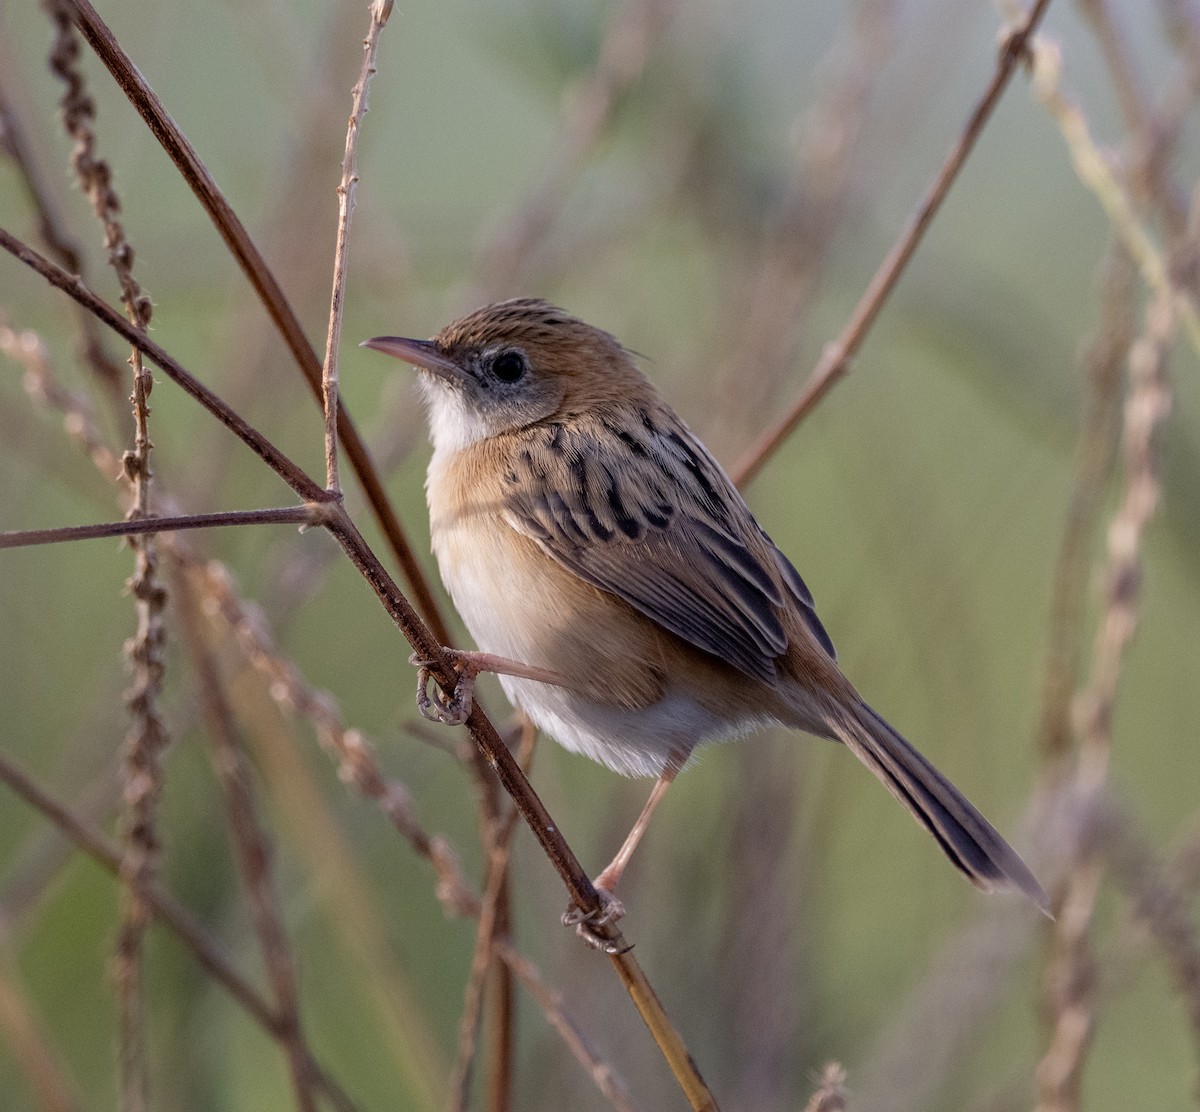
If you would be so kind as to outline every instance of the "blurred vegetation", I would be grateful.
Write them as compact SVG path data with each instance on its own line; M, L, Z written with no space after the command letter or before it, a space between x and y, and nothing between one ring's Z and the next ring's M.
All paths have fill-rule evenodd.
M426 335L483 298L542 295L618 335L721 458L731 464L794 394L866 285L994 69L998 17L990 6L937 0L859 5L409 0L387 26L361 144L342 371L344 400L388 468L390 493L431 576L423 502L424 430L409 377L353 346L376 333ZM1104 319L1099 294L1112 231L1020 73L848 377L783 446L747 493L764 526L804 573L853 682L1023 848L1031 848L1029 800L1046 775L1038 740L1052 588L1087 391L1084 351ZM801 1109L827 1059L846 1065L853 1110L1029 1108L1048 1033L1041 1013L1048 928L1004 897L980 897L844 751L792 736L764 736L709 752L672 790L626 880L627 936L725 1108ZM247 742L298 977L305 1030L318 1059L363 1109L440 1107L452 1060L475 923L445 916L430 871L369 802L345 787L305 721L284 718L230 636L216 642ZM101 11L262 246L318 349L323 346L344 128L367 15L366 4L122 2ZM133 631L129 551L113 540L0 553L0 749L54 793L118 831L118 754L126 729L122 647ZM102 67L84 51L100 153L112 163L138 278L156 302L152 336L311 472L321 474L321 416L208 221ZM192 535L196 548L227 563L244 595L262 602L282 651L376 743L386 772L407 784L422 824L452 842L477 887L483 872L474 789L460 762L417 736L408 645L321 531L267 526ZM1171 370L1176 404L1162 435L1163 507L1145 538L1142 619L1120 680L1110 778L1138 833L1186 880L1191 934L1196 934L1200 697L1200 404L1195 355L1182 345ZM80 1109L117 1108L116 1017L109 968L117 923L118 886L91 863L66 852L43 818L5 792L0 826L0 1103L7 1110L57 1107L35 1094L11 1016L31 1020ZM1104 885L1094 930L1097 1026L1082 1093L1088 1110L1192 1107L1200 1038L1174 979L1119 883ZM294 1106L284 1055L165 930L151 931L146 963L153 1108L263 1111ZM160 824L164 881L259 985L262 968L200 719L195 677L171 631L164 706L172 734ZM517 829L512 933L643 1109L684 1107L682 1098L607 964L558 927L562 888L525 829ZM1090 11L1107 14L1152 105L1197 62L1200 18L1187 4L1054 3L1042 30L1062 45L1067 82L1100 144L1135 149ZM125 507L116 475L100 476L8 361L0 362L0 529L23 529L116 519ZM155 476L189 512L289 502L278 480L161 375L152 398ZM75 238L86 247L90 284L116 302L95 223L73 184L46 57L51 28L35 4L0 9L0 77ZM641 806L646 789L545 743L537 751L532 780L586 866L600 868ZM94 388L65 299L7 256L0 260L0 322L43 334L65 386L88 394L118 453L132 435ZM607 1107L532 1002L519 999L515 1108ZM633 11L662 21L593 136L576 150L572 121L615 23ZM37 234L16 167L0 157L0 224L33 243ZM1169 169L1187 199L1200 167L1194 105ZM1104 528L1095 531L1081 659L1086 667L1100 602ZM544 199L544 226L513 252L514 229ZM486 705L503 722L503 697L485 680ZM359 491L347 480L349 508L366 523ZM1107 521L1120 491L1112 475L1102 511Z

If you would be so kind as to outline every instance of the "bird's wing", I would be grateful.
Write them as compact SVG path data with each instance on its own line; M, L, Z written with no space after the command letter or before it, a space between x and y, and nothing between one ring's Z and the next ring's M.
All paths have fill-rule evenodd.
M788 649L788 637L781 616L786 599L793 604L820 645L832 656L833 645L815 614L810 593L796 571L760 529L746 505L714 459L677 418L638 414L636 422L562 422L525 430L532 441L506 476L505 517L509 524L582 579L621 598L672 633L754 677L770 682L776 678L776 659Z

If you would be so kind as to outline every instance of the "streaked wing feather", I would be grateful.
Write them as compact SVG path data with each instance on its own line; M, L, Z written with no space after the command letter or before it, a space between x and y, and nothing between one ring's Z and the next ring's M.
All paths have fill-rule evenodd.
M746 506L714 460L681 425L645 419L628 427L577 422L532 430L528 435L545 438L545 444L521 456L526 473L513 474L506 499L507 521L579 577L621 598L669 631L754 677L770 682L776 677L776 659L787 650L788 639L779 611L786 593L794 597L807 621L812 601L798 575L756 525ZM819 642L831 648L814 614Z
M806 584L788 558L774 544L764 532L763 536L773 551L777 565L781 572L798 611L818 643L833 660L837 662L837 652L832 640L816 613L814 601Z

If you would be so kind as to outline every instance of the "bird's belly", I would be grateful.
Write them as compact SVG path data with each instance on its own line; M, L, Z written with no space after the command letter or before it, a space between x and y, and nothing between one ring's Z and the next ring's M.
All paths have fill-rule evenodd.
M567 749L585 755L627 776L659 776L669 767L683 765L700 745L737 736L760 722L760 716L731 714L729 704L714 703L671 681L672 669L661 667L661 633L638 618L631 627L624 605L580 582L525 539L503 526L488 528L435 528L434 547L443 581L479 650L557 672L573 683L570 688L504 675L499 680L508 698L527 713L533 722Z
M624 775L639 777L659 776L669 769L678 769L687 763L699 746L740 736L758 724L755 720L733 721L726 714L717 713L687 692L669 690L657 701L647 707L632 709L603 703L564 688L503 675L499 680L509 699L526 712L534 723L569 751L582 754Z

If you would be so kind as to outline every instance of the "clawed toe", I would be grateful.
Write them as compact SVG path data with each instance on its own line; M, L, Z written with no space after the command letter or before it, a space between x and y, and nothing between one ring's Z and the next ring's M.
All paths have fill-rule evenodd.
M604 887L597 885L595 889L599 898L600 908L587 912L572 903L563 915L561 920L564 926L574 927L576 934L590 947L611 955L619 955L632 949L632 945L622 945L601 935L596 928L618 921L626 914L624 904Z
M433 662L420 658L415 652L408 661L418 668L417 705L419 711L428 721L449 725L461 725L468 720L472 707L475 672L463 664L458 655L447 649L458 675L453 694L447 695L440 685L435 684L432 699L429 693L429 687L432 676L430 669Z

